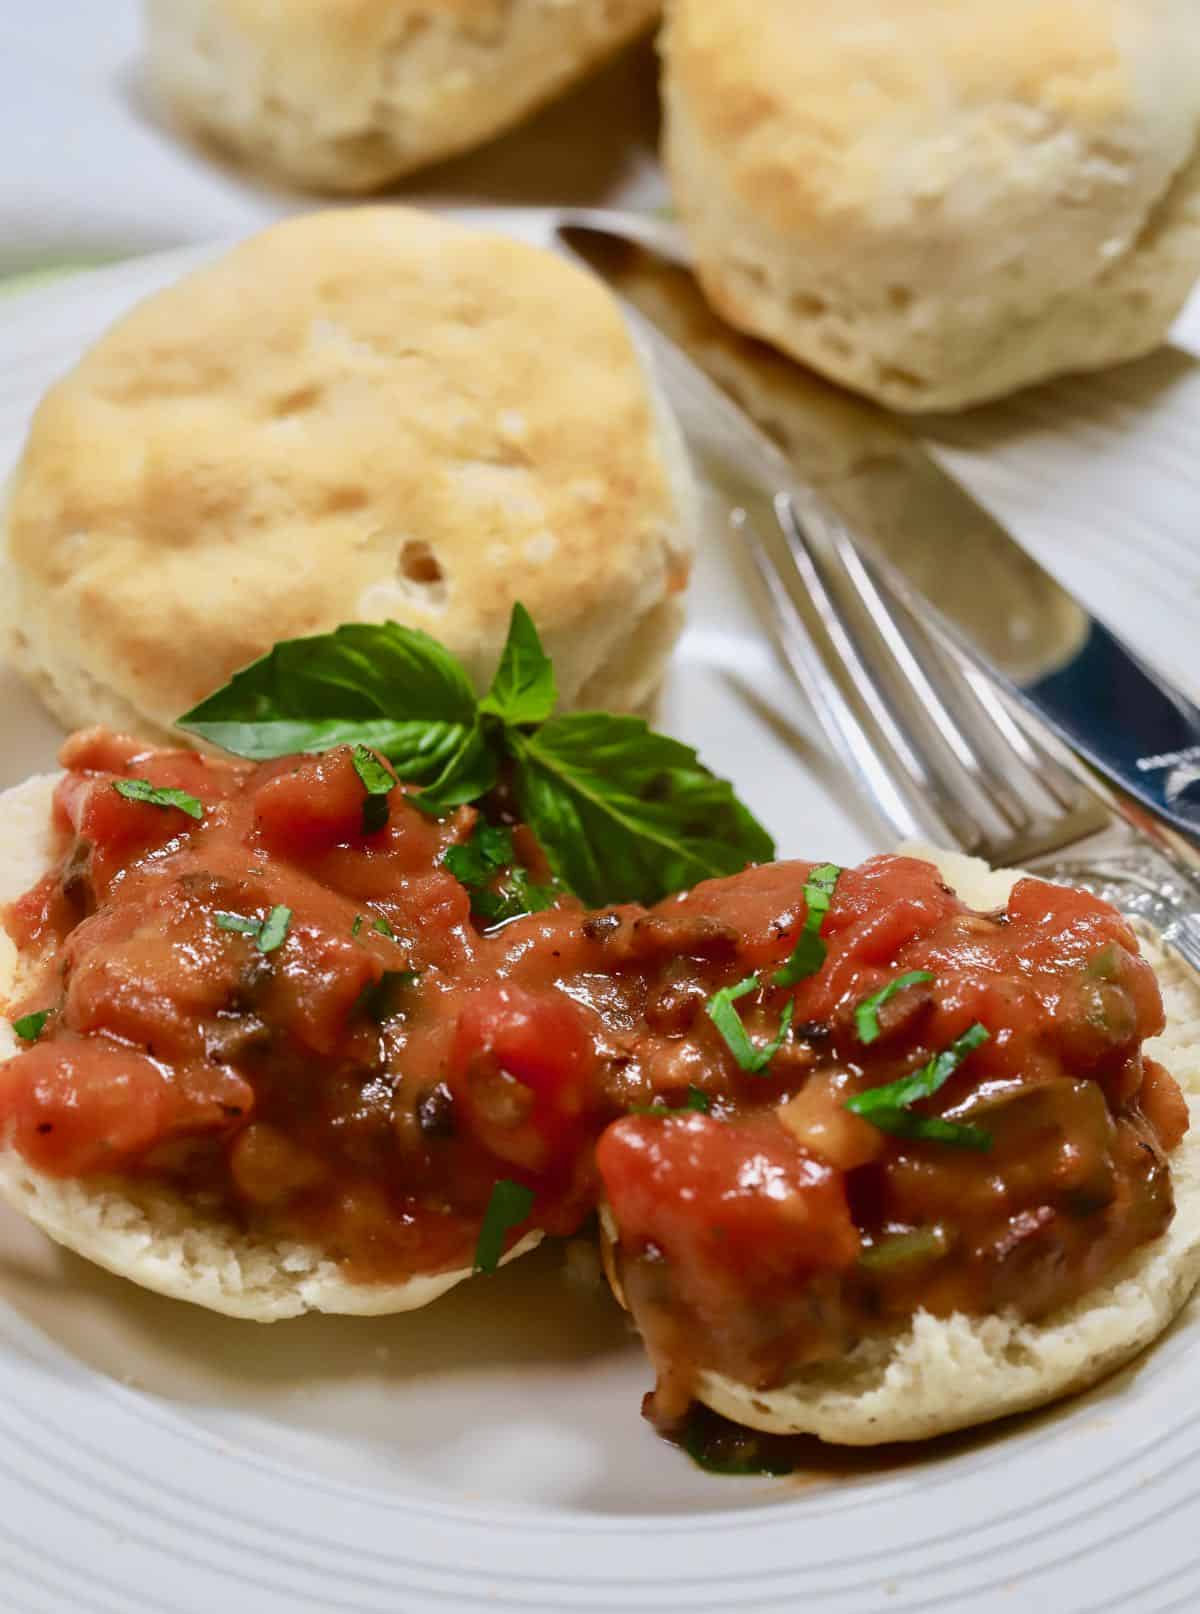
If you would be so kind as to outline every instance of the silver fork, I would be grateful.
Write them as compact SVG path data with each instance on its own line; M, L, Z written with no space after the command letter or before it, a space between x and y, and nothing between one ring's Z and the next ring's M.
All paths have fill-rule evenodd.
M782 491L773 500L774 525L759 523L740 508L730 518L753 558L769 604L777 644L806 692L828 738L897 836L947 842L997 865L1018 865L1097 890L1134 918L1150 924L1200 971L1200 883L1164 833L1161 841L1126 820L1123 807L1104 788L1089 781L1053 736L1007 699L993 681L910 610L832 514L798 512L793 497Z
M652 322L628 308L630 322L650 350L704 483L739 537L765 590L776 640L833 747L895 835L935 840L984 857L993 864L1014 864L1094 890L1157 932L1200 972L1200 879L1195 861L1172 833L1108 792L1032 715L1010 701L988 675L915 615L898 588L855 546L852 534L812 488L798 482L781 451Z

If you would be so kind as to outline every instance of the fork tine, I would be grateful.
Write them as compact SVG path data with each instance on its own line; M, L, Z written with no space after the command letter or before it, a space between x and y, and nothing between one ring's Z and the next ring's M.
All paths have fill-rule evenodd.
M812 603L823 593L819 578L806 567L798 566L794 575L801 588L791 588L787 572L780 567L768 549L761 530L742 513L734 526L745 541L762 582L775 627L778 645L802 689L806 692L824 731L851 774L857 777L894 833L902 839L919 834L925 826L912 811L890 768L881 756L878 740L869 734L835 674L840 652L821 646L822 622Z
M839 560L911 691L953 757L987 805L1013 831L1028 830L1034 815L993 765L975 735L968 735L961 706L942 661L906 607L899 600L885 598L882 582L840 530L832 535Z
M910 803L916 796L915 816L928 834L936 812L935 836L949 831L953 842L996 863L1017 861L1066 844L1104 825L1110 809L1026 730L1008 708L990 679L921 623L834 520L815 519L807 527L785 494L774 501L785 555L796 587L787 588L771 551L759 544L754 555L773 598L785 646L816 619L820 639L808 639L804 665L797 646L788 654L799 675L820 691L835 683L840 669L871 721L858 725L858 743L872 741L882 749L874 770L858 766L860 777L873 780L882 770ZM778 599L790 601L790 616L780 612ZM796 601L800 590L807 596L807 612Z
M978 818L988 811L986 800L972 787L971 776L917 714L908 679L909 669L896 655L897 631L890 642L881 627L880 618L892 622L876 593L877 617L860 591L859 580L867 581L860 567L853 576L846 571L845 558L833 540L833 530L816 535L800 519L791 500L782 494L776 501L777 513L793 562L809 588L832 643L860 697L875 719L894 766L922 807L917 814L927 824L933 811L957 844L971 851L981 848L986 833ZM850 596L866 609L863 625L872 652L864 653L854 626L838 598L848 583ZM974 794L973 806L963 800Z
M1066 812L1078 810L1087 791L1078 776L1074 774L1045 747L1023 729L1009 710L996 686L988 676L963 657L958 664L959 673L1009 751L1017 757L1056 809Z

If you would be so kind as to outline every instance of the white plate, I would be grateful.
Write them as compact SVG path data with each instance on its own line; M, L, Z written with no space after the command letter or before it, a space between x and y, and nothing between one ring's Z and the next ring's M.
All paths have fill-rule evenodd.
M1086 1398L1046 1415L897 1460L813 1456L812 1471L785 1481L712 1479L656 1439L637 1414L649 1372L611 1304L570 1292L557 1251L545 1251L412 1317L380 1320L309 1318L262 1330L138 1292L60 1252L13 1216L0 1216L0 1606L17 1614L263 1614L513 1610L688 1611L820 1609L825 1614L970 1608L973 1614L1164 1614L1200 1607L1200 1554L1191 1509L1200 1491L1200 1423L1194 1405L1197 1326L1186 1316L1142 1363ZM1142 650L1195 689L1200 489L1192 466L1200 428L1200 365L1176 350L1100 379L1068 382L936 429L953 464L1093 606L1115 619ZM787 850L855 861L876 843L809 734L805 709L767 653L730 558L710 534L693 591L691 625L665 694L663 721L736 781ZM13 461L38 394L117 313L203 256L191 250L120 267L0 305L0 470ZM51 762L58 732L13 680L2 683L1 783ZM534 213L492 215L495 224L537 240L545 220Z

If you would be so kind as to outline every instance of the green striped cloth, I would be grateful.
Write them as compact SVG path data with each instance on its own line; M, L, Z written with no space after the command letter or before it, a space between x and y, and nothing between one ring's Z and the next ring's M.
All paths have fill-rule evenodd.
M108 257L99 257L91 259L78 259L65 263L50 264L6 276L0 276L0 296L28 290L88 269L101 267L116 260Z

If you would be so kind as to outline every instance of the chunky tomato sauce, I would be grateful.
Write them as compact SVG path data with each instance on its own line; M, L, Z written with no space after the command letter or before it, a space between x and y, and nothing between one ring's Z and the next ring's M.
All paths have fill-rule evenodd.
M1023 879L1001 913L970 912L924 861L883 856L841 873L820 931L828 956L791 989L770 984L804 926L809 863L784 861L705 883L647 910L631 904L589 914L570 898L487 931L473 916L471 894L442 864L447 849L471 840L475 808L432 820L395 788L382 826L364 815L365 790L348 748L254 766L144 747L98 730L69 741L53 810L64 848L54 871L9 910L7 923L27 965L12 1017L50 1010L39 1037L0 1069L0 1120L30 1164L57 1176L121 1175L169 1184L256 1232L314 1240L361 1280L392 1279L469 1264L491 1192L505 1178L534 1191L528 1226L568 1234L603 1200L611 1214L620 1278L657 1367L659 1420L678 1418L703 1368L766 1388L925 1307L938 1314L1011 1308L1035 1318L1098 1283L1130 1250L1162 1233L1174 1212L1166 1153L1187 1128L1187 1110L1171 1077L1140 1051L1164 1021L1157 985L1125 920L1093 896ZM846 1107L847 1099L915 1071L978 1022L990 1035L915 1113L987 1126L987 1151L889 1134ZM705 1008L715 993L757 972L764 985L738 999L738 1014L757 1047L774 1038L790 1000L792 1025L765 1070L744 1070ZM854 1011L865 997L910 970L932 973L881 1005L876 1038L864 1044ZM118 794L121 778L184 791L201 803L202 818ZM265 951L254 931L280 906L291 912L285 936ZM533 838L515 826L521 863L546 878Z

